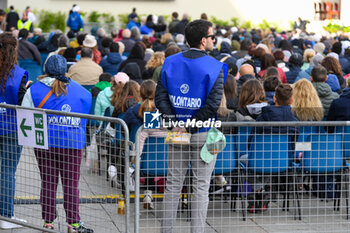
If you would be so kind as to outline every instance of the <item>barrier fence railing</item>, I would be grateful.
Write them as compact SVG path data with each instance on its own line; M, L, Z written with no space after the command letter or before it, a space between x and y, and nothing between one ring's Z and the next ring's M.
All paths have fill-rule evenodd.
M12 105L0 104L0 128L3 132L0 136L1 189L0 220L18 224L30 229L34 229L49 232L67 232L68 223L84 222L85 226L92 229L96 232L130 232L129 157L129 131L124 121L118 118L104 117L82 114L59 111L21 107ZM43 229L44 222L53 222L54 229ZM16 169L17 162L16 181L12 175ZM43 147L48 146L48 150L32 147ZM7 218L14 214L15 218ZM14 201L13 197L12 192L15 192ZM16 187L12 187L15 181ZM115 127L112 131L110 126Z
M135 149L135 180L136 184L135 195L134 232L190 232L228 232L348 232L350 227L349 212L349 165L347 161L350 157L350 122L223 122L221 130L226 137L226 148L218 154L213 164L211 178L206 177L209 164L203 161L198 155L207 139L192 135L190 145L164 142L168 135L166 130L140 129L136 132ZM209 193L204 192L209 185ZM206 212L207 197L209 198ZM207 149L212 145L207 144Z
M77 203L79 203L79 213L86 226L98 232L159 232L161 228L165 232L173 227L174 232L188 232L192 225L192 231L223 232L349 232L349 166L347 162L350 155L350 122L237 122L223 123L221 129L225 136L226 148L216 156L214 162L207 164L197 156L206 141L206 135L192 135L190 145L166 143L167 130L137 130L135 144L131 144L128 128L122 119L15 106L0 104L2 116L17 113L17 133L14 119L0 117L3 132L0 136L1 156L1 214L0 219L19 224L31 229L42 230L44 220L52 221L55 229L45 229L46 232L66 232L67 222L78 221ZM15 189L4 185L11 182L11 170L17 164L15 194L13 203L15 219L6 219L6 213L11 217L11 193ZM27 142L32 140L36 146L51 145L79 148L77 153L67 149L40 149L30 145L19 147L19 139L23 145L23 138ZM172 163L172 176L168 176L168 163ZM75 187L77 179L79 183L78 201ZM36 120L47 118L47 125ZM45 132L49 134L45 142ZM43 135L36 131L45 131ZM164 192L168 195L164 201ZM209 187L209 194L204 191ZM207 173L213 169L212 175Z

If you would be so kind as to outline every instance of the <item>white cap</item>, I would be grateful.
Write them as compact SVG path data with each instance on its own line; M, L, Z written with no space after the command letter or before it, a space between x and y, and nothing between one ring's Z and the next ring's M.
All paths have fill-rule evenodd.
M80 10L80 6L76 5L72 10L74 12L79 12Z

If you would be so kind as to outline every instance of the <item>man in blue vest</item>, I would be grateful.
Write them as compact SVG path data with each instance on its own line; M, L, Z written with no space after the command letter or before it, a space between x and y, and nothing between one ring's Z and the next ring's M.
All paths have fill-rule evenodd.
M213 58L207 55L207 51L212 51L215 38L212 25L209 21L201 20L195 20L187 25L185 31L186 40L191 48L187 51L167 57L164 63L159 80L157 85L155 102L156 106L162 114L163 120L175 122L192 120L204 122L214 118L218 109L222 98L224 82L227 72L227 66ZM172 130L176 132L186 132L191 133L190 143L186 145L172 144L168 144L168 171L166 187L163 202L163 213L162 228L161 232L172 232L176 219L179 196L181 191L184 179L190 164L193 172L193 198L191 202L192 207L191 232L204 232L208 204L209 200L208 197L211 175L215 165L216 155L210 162L206 162L201 159L200 153L202 148L205 143L210 127L189 127L185 128L175 127Z

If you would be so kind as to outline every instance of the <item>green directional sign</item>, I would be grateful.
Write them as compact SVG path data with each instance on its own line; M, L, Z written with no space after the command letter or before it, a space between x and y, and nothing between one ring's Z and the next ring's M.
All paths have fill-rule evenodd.
M32 128L31 126L27 125L25 125L26 119L27 118L23 118L21 123L20 128L22 132L25 137L29 137L28 136L26 132L26 130L31 130Z
M20 145L44 149L48 149L48 144L47 121L47 116L45 112L40 111L36 110L22 109L16 109L17 115L17 122L18 144Z

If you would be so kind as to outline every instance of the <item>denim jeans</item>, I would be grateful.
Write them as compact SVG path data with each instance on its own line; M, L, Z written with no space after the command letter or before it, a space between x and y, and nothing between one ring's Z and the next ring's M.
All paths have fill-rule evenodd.
M0 161L1 165L0 176L0 216L11 217L14 215L14 207L15 185L16 181L15 180L15 175L17 166L19 162L22 149L22 146L18 145L17 133L11 133L13 134L0 135Z

